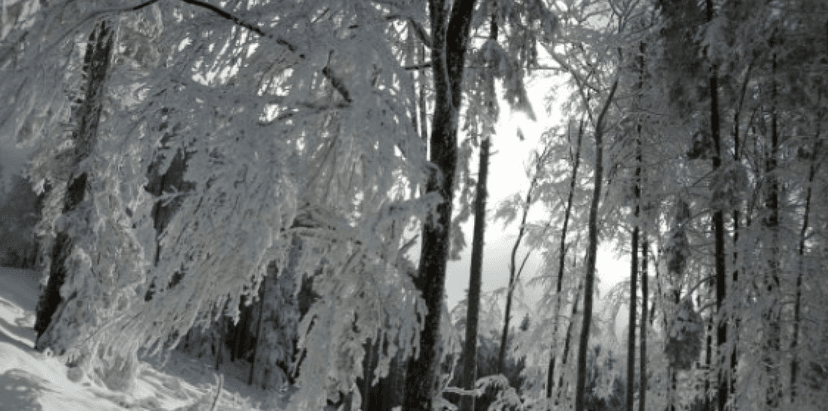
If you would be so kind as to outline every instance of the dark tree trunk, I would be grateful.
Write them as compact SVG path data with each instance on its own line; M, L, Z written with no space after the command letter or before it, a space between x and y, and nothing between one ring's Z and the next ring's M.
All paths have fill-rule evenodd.
M791 399L794 403L796 396L796 386L799 362L797 350L799 342L799 333L801 318L801 304L802 284L805 268L804 263L806 243L806 237L809 227L809 218L810 214L813 183L817 167L816 160L821 147L819 140L820 131L818 126L816 139L812 151L812 160L809 171L808 183L806 192L803 222L800 232L800 239L798 249L798 272L795 289L794 316L794 320L792 333L791 350L792 356L790 376L791 394Z
M646 403L646 395L648 379L647 378L647 339L648 317L648 247L647 232L644 230L642 237L641 285L642 299L642 311L640 325L640 372L639 399L638 411L645 411Z
M588 246L585 279L584 284L584 308L577 363L578 371L575 398L575 411L585 411L585 403L587 368L587 357L589 337L593 307L593 295L598 239L598 210L602 188L603 170L603 122L614 96L618 83L616 78L600 114L595 123L595 161L593 197L589 212L588 233Z
M107 75L113 43L112 33L106 22L101 22L90 35L84 57L83 72L86 79L85 94L75 114L77 129L73 132L74 148L74 159L76 170L68 180L63 210L64 215L74 212L86 199L86 193L90 188L87 172L80 170L80 164L92 153L97 137L97 131L103 104L105 82ZM59 335L48 335L50 327L60 313L60 309L65 303L64 297L73 298L59 293L69 274L67 264L76 240L69 232L58 232L51 252L52 256L48 282L39 298L36 314L35 330L37 334L36 349L41 351L50 347L58 354L62 354L65 348L64 344L58 342Z
M486 226L486 208L488 171L491 141L491 135L484 135L480 144L478 178L476 186L474 209L474 221L469 289L468 293L465 338L463 351L464 355L462 388L469 391L474 388L477 375L477 345L479 314L480 295L482 284L482 272L485 230ZM463 395L460 401L460 411L474 411L475 396ZM498 30L497 17L495 13L491 17L489 38L495 42L498 38ZM490 117L494 120L497 113L495 95L490 95L487 103ZM486 75L487 83L487 92L494 93L494 75L491 70Z
M636 201L634 213L634 226L631 238L631 258L630 291L627 357L627 376L626 399L626 407L627 411L633 411L634 403L635 355L636 342L635 341L637 298L637 283L639 266L638 261L639 231L639 227L640 199L641 195L640 186L641 164L642 157L641 152L640 129L637 144L637 164L635 172L635 182L634 193ZM644 311L646 311L646 305L643 305Z
M771 112L771 134L770 149L766 163L766 177L768 181L768 191L766 199L766 207L769 215L762 222L770 233L768 272L765 284L768 299L772 301L764 315L767 329L765 352L765 365L768 376L768 388L766 403L771 410L779 407L781 396L779 361L781 331L779 321L779 310L778 305L780 281L779 268L779 181L776 175L777 163L777 157L779 142L776 104L777 87L775 78L772 78L771 94L772 107ZM774 55L772 61L772 77L776 75L776 56ZM775 43L771 38L771 44Z
M723 305L726 298L727 280L726 265L725 242L724 213L722 209L715 209L712 217L715 246L715 252L716 304L717 313L721 314ZM717 68L713 65L710 72L709 82L710 104L710 131L713 144L712 168L714 173L720 168L722 151L720 133L720 122L718 100L718 87ZM717 402L719 411L723 411L728 401L728 381L725 376L723 362L719 368L718 379ZM724 348L727 338L727 321L720 316L717 331L717 345L721 353ZM712 0L706 0L706 15L708 23L713 20L714 12Z
M251 362L248 378L248 385L253 385L255 369L255 365L257 362L258 347L262 329L262 322L263 314L262 316L263 304L259 303L260 309L257 321ZM262 284L260 286L262 290L262 299L267 298L267 294L264 292L268 278L266 275L262 280ZM271 281L276 280L271 277Z
M448 15L445 0L429 0L429 7L433 46L431 50L432 69L435 94L435 103L430 141L430 159L437 169L429 176L426 188L426 193L437 193L444 199L434 212L426 217L423 227L421 255L417 277L413 281L425 302L427 313L421 320L423 324L420 340L418 357L410 360L407 368L404 407L407 411L431 411L438 391L442 345L440 330L447 260L449 252L449 231L451 224L454 176L457 160L457 135L459 111L462 100L462 85L464 65L469 38L471 18L475 0L459 0L454 2Z

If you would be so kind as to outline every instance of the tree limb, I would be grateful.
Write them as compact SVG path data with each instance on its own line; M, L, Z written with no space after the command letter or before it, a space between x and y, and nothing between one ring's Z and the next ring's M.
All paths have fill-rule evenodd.
M216 14L220 17L230 21L262 37L265 37L273 40L278 44L297 54L300 59L306 59L305 53L297 53L298 47L285 39L266 32L261 28L254 24L245 20L240 17L211 4L198 0L178 0L178 1L208 10ZM342 79L336 76L331 68L327 66L320 71L331 83L336 90L341 94L345 101L352 102L350 94ZM136 11L156 3L161 0L150 0L127 10L131 11Z
M430 48L433 48L433 43L430 37L421 24L416 21L412 18L408 18L408 22L414 30L414 32L423 44Z

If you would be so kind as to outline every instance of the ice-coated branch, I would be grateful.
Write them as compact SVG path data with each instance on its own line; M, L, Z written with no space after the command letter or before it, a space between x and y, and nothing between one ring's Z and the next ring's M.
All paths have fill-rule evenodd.
M307 55L297 52L298 48L296 45L280 37L266 32L258 26L214 5L198 0L177 0L196 7L203 8L212 12L220 17L230 21L262 37L265 37L273 40L278 44L297 54L300 59L305 59ZM350 103L352 100L348 89L342 79L336 76L330 67L326 66L321 72L331 83L344 100ZM156 3L161 0L150 0L127 10L134 11L139 10Z

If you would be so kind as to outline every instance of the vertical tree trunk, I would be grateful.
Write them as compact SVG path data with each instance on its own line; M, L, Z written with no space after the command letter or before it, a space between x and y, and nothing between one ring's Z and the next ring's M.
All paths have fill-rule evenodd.
M713 216L713 229L715 240L715 250L716 304L717 314L719 314L717 332L717 344L720 353L723 352L727 337L727 324L726 319L722 317L722 309L726 295L726 286L727 276L726 271L724 214L721 209L716 209ZM716 65L711 65L711 70L709 80L710 106L710 132L714 147L714 154L712 160L713 173L720 168L722 151L720 133L720 123L718 101L718 86L717 69ZM724 411L728 398L728 382L724 372L724 361L720 361L719 372L717 377L718 381L717 400L719 411ZM706 0L706 16L708 22L712 21L714 12L712 0Z
M630 291L627 358L627 372L626 407L627 411L633 411L634 403L635 353L636 344L635 339L635 332L637 301L638 257L639 235L639 225L640 199L641 195L640 186L641 164L642 156L641 152L640 127L637 142L637 164L635 172L635 182L634 193L636 203L634 213L634 226L631 238L631 258ZM643 305L643 310L646 311L646 305Z
M593 196L589 213L587 262L584 283L584 308L581 333L579 343L578 360L577 364L578 368L575 403L575 411L585 411L585 397L587 366L587 355L593 307L593 294L597 254L598 232L598 225L597 216L602 187L603 171L603 122L614 96L618 83L617 78L613 84L602 110L595 124L595 160Z
M570 319L566 332L563 353L561 359L561 365L562 371L559 377L556 393L555 406L559 404L562 391L563 392L568 392L568 386L563 388L563 373L566 367L568 361L572 338L574 331L575 318L578 313L578 306L580 302L580 299L583 293L582 284L579 284L574 301L572 305Z
M449 252L449 229L451 225L454 175L457 161L457 137L459 110L462 100L462 84L466 52L475 0L459 0L454 2L449 11L445 0L429 0L429 7L432 35L431 59L435 94L435 103L430 142L430 160L438 169L427 178L426 193L438 193L443 199L434 212L426 216L423 228L421 255L418 272L414 282L425 302L427 313L423 319L423 329L420 337L418 357L410 360L407 368L404 409L409 410L431 411L438 391L442 345L440 330L447 260Z
M86 79L85 95L75 114L77 129L73 132L74 148L74 162L76 169L72 174L67 183L63 214L70 214L79 208L82 202L87 201L85 193L89 190L88 170L82 169L80 164L92 153L96 142L99 121L103 105L105 80L108 72L113 43L112 31L106 22L101 22L90 35L84 56L83 72ZM60 291L70 273L67 264L76 240L70 232L58 232L51 251L52 255L47 284L39 298L36 313L35 329L37 336L35 347L41 351L50 347L56 354L63 354L72 341L61 341L60 332L51 331L67 301L74 297L61 295Z
M738 289L739 274L739 256L738 247L740 231L740 211L739 207L735 207L732 211L733 232L731 244L732 244L732 277L731 288L735 290ZM733 133L734 145L733 161L737 163L741 162L740 129L740 116L752 69L752 64L750 64L742 84L739 103L734 115L734 129ZM734 348L731 353L729 368L730 376L728 380L729 390L729 395L734 395L736 387L735 372L737 367L738 355L737 349L739 336L740 318L735 317L732 331L732 336Z
M477 345L480 295L482 284L482 271L486 217L487 184L491 139L494 128L494 124L483 127L485 131L480 144L478 178L476 188L474 208L474 223L470 274L464 347L464 356L462 388L469 391L474 388L477 375ZM487 71L486 77L487 83L486 88L489 117L494 123L497 115L494 75L491 68ZM460 402L460 411L474 411L475 396L463 395ZM493 13L491 17L489 39L497 42L498 36L497 14Z
M765 281L767 296L772 302L765 313L766 329L765 364L768 375L768 390L766 400L767 406L772 409L779 407L781 395L779 368L779 355L781 347L780 340L781 334L778 305L780 281L779 274L779 182L776 175L778 146L779 144L776 103L777 86L775 78L772 78L771 96L772 103L771 114L771 132L770 151L766 163L766 176L769 188L766 199L766 205L769 215L762 221L770 235L768 266L769 272ZM776 56L774 55L772 61L772 77L776 75Z
M255 371L257 360L259 343L262 330L262 320L263 316L262 314L263 304L259 301L259 313L256 325L256 332L253 345L253 349L250 370L248 376L248 385L253 385ZM262 283L260 286L262 289L262 301L269 295L266 293L268 276L266 276L262 279ZM271 277L271 282L276 279Z
M647 373L647 350L648 304L648 246L649 248L646 229L642 234L641 288L642 296L642 311L640 325L640 369L639 404L638 411L646 411Z
M804 264L806 241L806 237L809 227L809 221L813 184L817 166L816 160L821 147L819 139L820 130L818 124L816 140L811 153L812 159L809 171L808 182L805 199L806 199L802 226L800 232L800 237L798 249L798 271L795 289L794 316L793 328L791 338L791 350L792 356L790 376L791 394L791 403L795 402L796 394L796 387L799 363L797 350L799 342L799 333L801 318L801 305L802 283L805 268Z
M480 294L482 283L482 272L484 241L486 222L487 183L491 137L488 132L481 139L479 158L478 181L477 179L474 208L474 223L470 274L464 347L463 382L462 388L466 390L473 390L477 374L477 346ZM470 411L474 409L475 396L463 395L459 406L461 411ZM497 40L497 23L496 18L494 14L491 19L490 39ZM490 72L486 75L489 82L487 90L494 90L494 75ZM495 105L495 96L491 96L488 104ZM490 107L490 115L496 114L494 107Z
M506 302L504 316L504 323L502 329L497 361L497 373L502 374L505 368L505 361L511 315L512 302L514 289L517 281L528 258L529 254L525 256L519 268L518 268L516 259L518 250L523 238L526 233L526 223L530 206L534 200L533 197L534 191L537 186L544 160L548 152L548 148L545 148L543 153L538 156L533 177L528 188L522 212L518 235L513 246L510 256L509 273L509 278L507 287Z
M576 144L576 148L574 154L570 151L570 156L573 163L572 174L570 177L570 185L561 233L559 248L558 262L559 262L557 275L556 286L555 306L553 312L553 329L552 333L553 339L550 349L550 356L547 379L547 400L551 399L554 388L554 380L557 344L557 336L558 332L563 280L565 271L566 257L566 242L569 222L574 201L574 194L580 162L580 158L581 146L584 128L584 120L582 116L579 126Z
M421 138L424 142L428 142L428 121L426 97L426 70L425 66L426 58L424 46L420 46L419 49L420 64L424 67L419 70L419 74L418 78L419 82L419 90L418 97L419 101L420 129L419 129Z
M480 161L475 202L475 211L471 267L469 286L465 339L464 345L463 386L465 390L472 390L476 379L477 361L477 344L479 313L480 294L482 283L482 263L485 228L485 213L487 192L486 187L490 147L490 138L486 137L481 142L479 161ZM460 411L469 411L474 409L475 396L463 396L461 400Z
M635 317L636 309L635 305L637 301L636 292L637 287L635 283L640 271L644 277L647 270L639 268L638 258L639 236L640 232L639 217L640 213L642 180L641 175L643 163L642 136L642 127L641 120L639 117L636 127L636 161L634 194L636 203L634 214L635 225L632 237L631 264L632 268L631 277L630 317L629 326L631 330L629 334L628 359L628 385L627 394L628 410L632 411L634 404L633 398L634 392L633 382L635 375L634 369L635 365L634 357L635 349ZM647 302L646 291L646 278L642 278L642 293L640 343L641 347L640 359L639 408L643 410L644 404L644 392L643 388L645 377L644 371L646 358L644 345L645 343ZM646 43L640 41L637 59L639 74L636 99L635 103L637 110L641 111L641 100L643 96L643 86L645 74L644 56L646 52ZM642 263L646 265L646 249L642 249L644 257ZM643 244L646 248L646 239Z
M705 353L704 364L707 374L704 378L704 383L701 394L705 411L713 411L711 398L707 395L710 391L710 382L709 374L713 368L713 360L712 356L713 342L713 332L715 321L715 314L710 314L706 322L707 322L705 334ZM697 306L702 308L703 304L700 292L697 298ZM713 287L709 283L706 287L708 291L707 298L710 298Z

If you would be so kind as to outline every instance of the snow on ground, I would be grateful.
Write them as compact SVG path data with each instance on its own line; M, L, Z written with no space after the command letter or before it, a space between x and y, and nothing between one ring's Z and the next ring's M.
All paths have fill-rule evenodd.
M33 329L38 291L38 274L32 271L4 268L0 267L0 411L80 411L161 410L194 411L209 410L214 398L217 381L214 364L208 364L178 352L169 353L164 361L152 359L143 362L135 389L128 393L112 391L85 378L75 378L76 382L67 377L70 370L57 359L33 350L35 335ZM229 364L216 411L257 410L267 397L266 392L247 386L243 381L244 370L241 365Z

